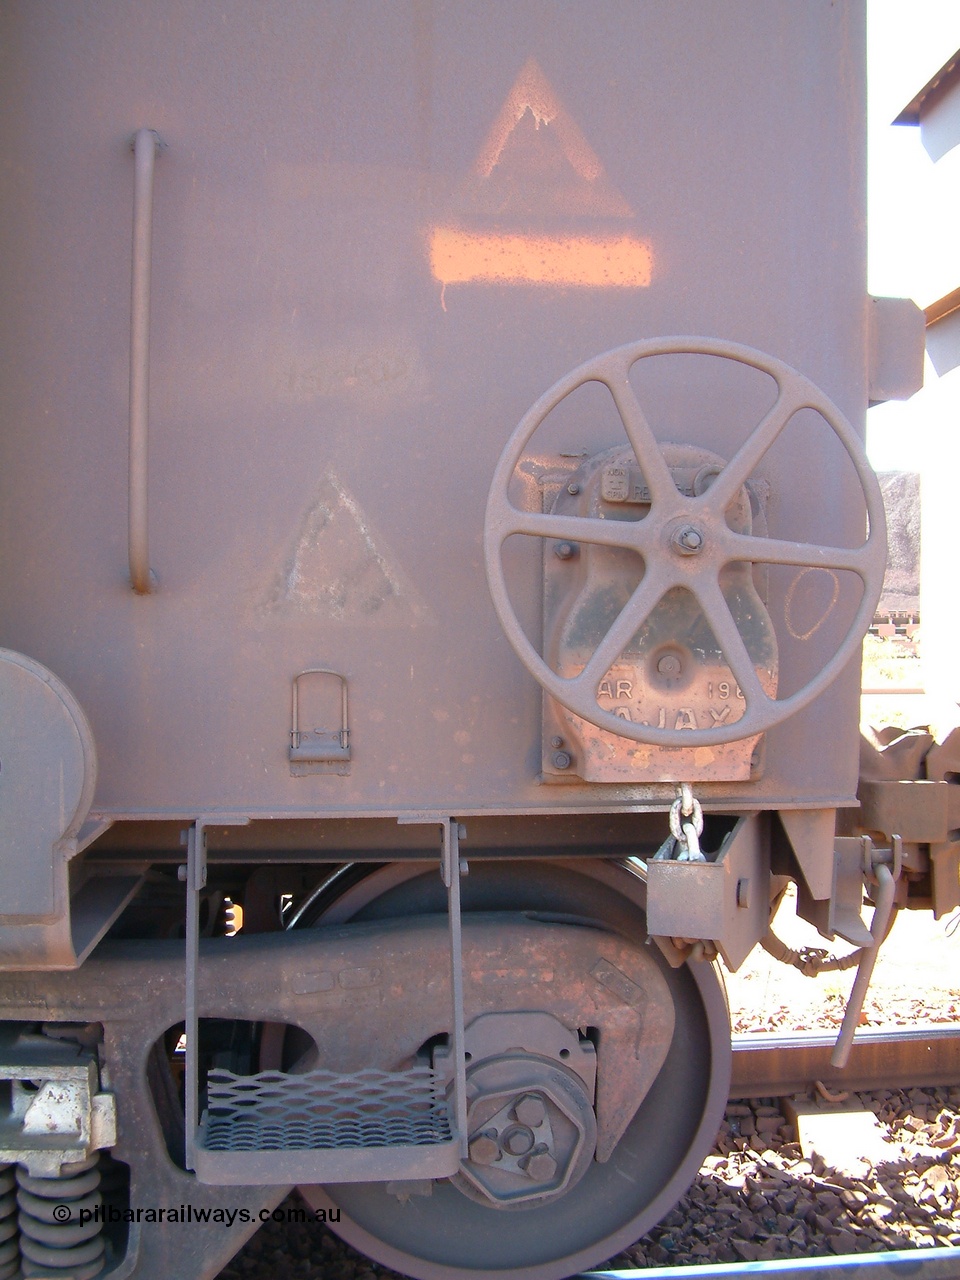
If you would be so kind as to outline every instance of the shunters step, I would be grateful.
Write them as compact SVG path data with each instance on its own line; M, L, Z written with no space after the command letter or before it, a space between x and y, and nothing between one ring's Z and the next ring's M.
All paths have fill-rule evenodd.
M438 1072L423 1065L398 1073L369 1068L347 1076L319 1068L299 1075L272 1071L240 1076L222 1068L211 1070L207 1078L208 1105L201 1118L193 1153L195 1171L200 1182L223 1185L246 1185L422 1179L452 1176L460 1166L460 1144Z

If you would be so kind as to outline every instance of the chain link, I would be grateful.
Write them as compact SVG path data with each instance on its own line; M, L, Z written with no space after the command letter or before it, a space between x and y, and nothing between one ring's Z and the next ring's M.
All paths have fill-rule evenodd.
M678 846L676 861L705 862L706 858L700 849L699 838L702 833L704 824L702 808L699 802L693 795L690 783L677 784L677 797L671 806L669 818L671 833Z

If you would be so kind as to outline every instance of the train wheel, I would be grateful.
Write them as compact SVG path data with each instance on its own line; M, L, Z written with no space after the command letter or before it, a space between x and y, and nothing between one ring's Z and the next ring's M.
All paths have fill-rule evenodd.
M406 1186L376 1183L300 1187L305 1200L316 1209L340 1211L335 1230L351 1245L379 1262L419 1280L451 1280L518 1277L522 1280L554 1280L602 1262L635 1241L668 1212L689 1186L714 1140L727 1098L730 1067L730 1035L725 995L717 970L703 962L674 969L661 960L675 1008L675 1031L665 1064L608 1162L593 1162L567 1193L544 1203L496 1207L465 1194L453 1180ZM644 884L637 871L625 864L581 860L574 862L475 862L462 886L464 911L526 910L544 915L588 918L637 941L645 939ZM436 869L391 863L348 885L340 897L321 892L299 913L298 926L384 919L444 910L444 899Z

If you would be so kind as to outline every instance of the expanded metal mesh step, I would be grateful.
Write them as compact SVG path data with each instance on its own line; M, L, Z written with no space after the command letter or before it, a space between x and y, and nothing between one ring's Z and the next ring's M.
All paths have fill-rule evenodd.
M322 1069L296 1075L273 1071L244 1076L214 1068L207 1077L208 1107L201 1119L194 1151L195 1172L202 1183L244 1185L362 1181L446 1177L459 1169L459 1144L437 1073L427 1066L400 1073L368 1069L346 1076Z

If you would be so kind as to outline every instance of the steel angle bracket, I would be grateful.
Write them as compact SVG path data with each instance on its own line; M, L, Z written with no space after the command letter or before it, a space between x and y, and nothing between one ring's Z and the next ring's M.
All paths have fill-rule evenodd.
M715 943L731 971L738 969L768 927L770 901L769 816L761 812L740 818L712 859L702 863L672 860L650 860L647 864L647 922L650 935L689 942L700 941Z

